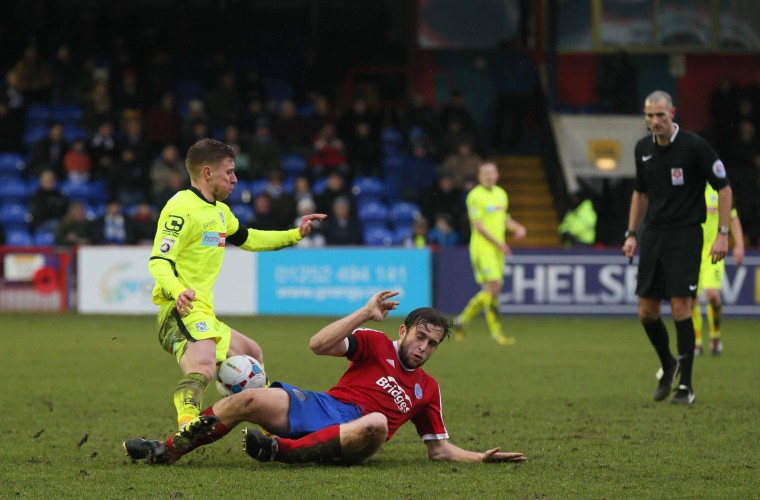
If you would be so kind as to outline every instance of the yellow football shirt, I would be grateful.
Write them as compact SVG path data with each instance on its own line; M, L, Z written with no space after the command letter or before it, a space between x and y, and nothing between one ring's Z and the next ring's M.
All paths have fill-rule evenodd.
M494 186L489 189L480 184L470 191L466 198L466 203L469 220L473 226L470 241L470 252L473 253L495 247L487 239L474 229L475 221L481 221L484 227L495 239L501 243L505 242L506 221L509 217L508 212L508 196L504 189L498 186Z

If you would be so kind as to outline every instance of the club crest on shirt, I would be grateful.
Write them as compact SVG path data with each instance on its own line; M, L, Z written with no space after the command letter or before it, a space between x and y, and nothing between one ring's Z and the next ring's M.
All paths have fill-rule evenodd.
M421 399L422 399L423 395L422 389L419 383L416 383L414 387L414 392L415 396L418 400Z
M172 238L168 237L164 237L161 239L161 243L159 249L159 250L162 254L166 254L169 253L176 242L176 240Z
M197 332L204 332L208 331L208 327L206 322L204 321L199 321L201 322L196 322L194 326L196 327Z
M721 178L721 179L726 177L726 171L724 166L721 160L719 159L714 162L712 166L712 170L714 174L717 178Z
M672 185L676 186L677 185L684 185L684 174L682 168L671 168L671 177Z

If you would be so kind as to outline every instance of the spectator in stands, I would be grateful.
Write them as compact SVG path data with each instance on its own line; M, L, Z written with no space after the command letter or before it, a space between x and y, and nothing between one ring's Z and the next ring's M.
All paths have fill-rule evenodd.
M172 144L167 144L163 148L159 157L153 161L150 167L150 173L151 197L155 206L161 207L166 203L158 203L162 200L166 201L185 185L189 183L189 177L183 161L180 157L179 152L176 146ZM175 185L170 187L173 178L175 178Z
M443 131L438 141L436 153L440 161L444 161L449 155L457 153L461 143L469 143L472 151L476 151L475 144L475 137L473 133L463 128L462 123L457 119L453 119L448 122L447 126Z
M100 123L96 131L90 140L89 145L89 151L92 158L98 167L103 166L104 162L111 164L116 160L118 153L118 145L114 133L115 133L113 123L107 120Z
M277 229L281 230L285 230L291 227L291 223L295 215L296 203L294 197L286 191L283 181L283 173L279 170L272 170L264 187L264 193L269 196L271 203L271 211L276 220Z
M121 150L120 159L115 164L114 169L116 184L115 199L126 205L133 205L148 200L152 188L150 180L150 173L148 164L139 158L136 151L130 147Z
M146 83L146 91L149 100L155 100L175 86L176 80L179 73L173 60L170 53L164 48L157 48L150 56L150 61L148 65L142 72L145 77Z
M157 150L166 143L178 144L181 138L182 120L175 108L175 96L172 92L167 92L162 95L159 105L151 107L148 111L146 115L145 129L146 137L152 149Z
M111 97L107 83L103 81L99 81L94 83L92 90L86 96L84 102L84 110L83 125L88 131L92 131L99 127L103 122L112 120L114 117L114 112Z
M155 212L148 202L141 202L136 206L131 218L131 225L133 229L134 242L138 244L152 244L156 231L156 226L157 220Z
M240 116L243 104L240 98L240 94L234 72L228 70L221 74L213 88L207 93L206 98L210 121L210 127L219 128L229 124L237 125L240 121Z
M86 77L80 67L78 67L72 56L71 49L68 45L64 44L58 47L55 59L52 64L53 85L52 96L52 100L57 103L78 105L82 103L86 90L83 88L82 84Z
M201 140L205 138L210 137L211 132L207 123L203 121L196 121L192 126L189 131L189 135L184 137L184 142L180 150L186 151L194 144Z
M63 134L64 128L62 124L58 122L54 122L49 128L48 135L39 140L32 148L27 172L30 177L38 177L43 170L51 170L55 173L57 178L63 177L65 173L63 166L63 159L68 148L68 144L65 140Z
M469 225L466 210L464 203L464 196L463 191L456 187L452 178L447 175L442 175L438 179L435 185L424 191L420 197L420 207L423 215L429 220L434 220L437 214L446 214L452 222L453 227L459 233L464 235L463 228Z
M240 136L240 132L237 126L233 125L227 125L224 130L224 142L230 146L235 153L235 174L238 179L249 180L253 179L253 175L252 160L247 148L243 148L243 142Z
M137 71L133 68L129 67L122 72L120 80L116 86L113 93L113 102L114 116L122 121L127 115L136 116L142 118L142 112L146 106L146 96L139 84Z
M273 117L266 111L263 98L251 98L247 103L246 109L242 118L242 124L243 130L253 131L261 124L267 125L271 128L273 121Z
M428 246L429 228L428 220L423 216L419 216L414 220L411 233L401 242L401 245L408 248L424 248Z
M473 151L472 143L467 141L463 141L458 144L455 152L447 156L440 167L438 173L439 177L447 176L451 178L456 188L463 190L465 185L465 179L477 178L479 166L482 162L482 158Z
M346 147L348 164L354 176L378 176L382 175L382 165L383 153L381 145L377 135L372 133L371 127L369 123L365 121L358 121L351 137L347 140Z
M270 126L265 123L260 123L256 127L248 148L250 153L251 175L254 178L263 179L268 178L270 172L281 169L282 155L283 150L281 144L277 138L273 136Z
M271 129L274 136L281 142L283 149L283 154L296 154L305 155L310 153L309 141L305 134L304 124L302 118L298 115L295 103L289 99L284 99L280 104L278 114L273 120Z
M401 124L406 136L407 140L411 140L413 135L421 133L428 138L435 138L438 132L438 118L434 109L428 103L424 94L420 92L414 92L402 115Z
M335 199L332 204L332 208L327 219L325 227L325 237L327 245L357 245L362 243L360 235L360 228L352 214L351 206L349 198L341 196Z
M304 126L304 132L307 138L312 138L318 135L326 123L333 121L332 111L331 110L329 101L324 95L314 95L312 99L313 107L309 115L303 118Z
M317 178L329 174L330 172L337 171L344 175L350 174L345 151L345 146L342 140L337 134L337 130L335 126L332 122L328 122L323 126L318 135L313 142L313 150L308 162L312 173L312 178Z
M372 132L379 135L383 125L382 116L376 111L372 109L364 97L358 96L353 99L352 106L340 119L337 126L338 134L342 137L347 137L351 135L356 128L357 123L361 121L369 123Z
M91 176L92 166L92 161L86 149L85 141L81 139L73 141L70 148L64 156L63 163L64 169L69 180L75 182L88 182Z
M120 202L116 201L111 201L106 206L104 215L93 223L93 243L97 244L114 245L124 245L134 243L134 234L131 220L123 213L123 208Z
M320 221L314 221L311 233L297 244L295 248L315 248L324 247L326 244L326 239L323 233L323 229L324 223ZM303 198L297 203L296 210L297 215L295 221L296 227L300 227L301 217L316 212L316 206L311 198Z
M254 220L251 225L252 228L259 230L281 230L282 228L278 215L273 212L272 207L272 202L271 198L268 194L262 193L254 198Z
M52 85L52 73L50 65L39 56L39 52L37 46L33 44L26 48L21 59L15 63L11 71L16 75L18 87L23 94L27 102L48 102Z
M440 129L445 131L450 129L453 122L459 123L459 129L474 138L476 131L475 123L470 112L466 107L465 96L461 90L456 90L452 92L449 102L441 109L439 117Z
M296 203L299 203L303 200L309 200L315 203L315 208L313 212L316 213L316 203L314 200L314 197L311 190L311 185L308 177L304 175L299 175L294 180L294 191L293 195Z
M24 148L22 140L23 126L23 119L20 113L15 113L10 108L6 96L0 96L0 152L22 152Z
M57 187L55 173L51 170L45 170L39 176L40 184L31 197L29 201L28 208L32 218L31 224L34 229L42 229L55 233L62 219L66 214L68 205L68 201Z
M194 134L193 130L198 122L208 123L208 119L205 104L199 99L193 99L187 103L187 114L183 120L181 132L182 140L191 145L195 142L191 142Z
M58 227L56 232L55 241L56 245L82 245L92 243L93 239L94 227L93 222L86 217L85 205L81 202L75 201L70 204L66 215Z
M437 247L450 247L458 245L460 241L459 236L453 225L452 221L448 215L444 213L441 213L436 215L434 220L435 222L434 226L427 235L428 244Z
M572 195L570 204L571 208L564 216L558 228L561 240L564 246L569 248L574 246L587 247L594 245L596 238L596 233L597 215L592 201L581 193L576 193Z
M340 173L334 172L328 175L325 190L317 196L315 200L317 207L319 213L329 214L331 213L334 201L339 197L350 198L351 194L350 188L346 184L344 177Z
M146 164L152 159L151 148L144 136L142 122L138 117L133 117L126 120L124 124L123 132L118 143L120 149L129 148L133 150L139 162Z

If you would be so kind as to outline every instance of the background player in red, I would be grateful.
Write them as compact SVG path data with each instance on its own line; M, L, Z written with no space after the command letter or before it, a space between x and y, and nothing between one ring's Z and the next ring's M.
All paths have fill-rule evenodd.
M344 463L355 464L367 460L406 422L411 419L427 448L429 458L438 461L448 460L466 462L525 461L523 453L501 452L498 447L482 452L464 450L449 442L449 435L443 422L440 390L437 382L420 368L449 334L449 321L443 314L433 308L419 308L410 313L399 328L399 340L393 341L380 331L360 327L369 320L381 321L400 303L392 300L399 292L381 291L355 312L326 326L310 339L310 348L318 355L346 356L352 363L335 386L326 392L311 392L277 381L269 388L247 390L219 401L202 412L202 425L195 426L192 433L175 433L166 442L132 439L124 442L124 448L132 459L145 459L150 463L172 463L196 447L218 440L242 421L254 422L277 436L271 436L256 430L244 429L244 447L248 454L259 461Z

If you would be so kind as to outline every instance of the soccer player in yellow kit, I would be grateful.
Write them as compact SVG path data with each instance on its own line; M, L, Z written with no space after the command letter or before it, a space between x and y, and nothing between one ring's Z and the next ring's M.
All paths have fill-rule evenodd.
M156 282L153 292L153 302L160 307L158 318L159 341L166 351L175 355L183 374L173 395L180 429L197 424L205 388L215 374L216 365L232 355L247 354L263 362L262 349L257 343L217 319L214 312L213 288L223 261L225 246L229 243L249 251L271 251L294 245L310 233L313 221L326 219L324 214L303 215L299 227L285 231L263 231L246 228L222 201L228 197L237 181L235 174L235 154L230 146L212 139L202 139L189 148L185 163L191 179L191 187L176 194L166 204L161 213L149 263L149 269Z
M722 317L722 303L720 293L722 281L725 269L725 260L713 263L710 254L711 246L719 231L718 202L718 194L708 183L705 192L705 199L707 210L706 219L702 225L704 236L701 265L700 269L698 298L701 294L701 290L705 291L707 306L707 315L711 344L711 353L716 356L721 354L723 348L720 333L720 328ZM736 265L741 265L744 257L744 246L743 231L736 211L734 208L731 212L731 220L729 228L720 228L721 231L729 232L734 240L733 255ZM695 357L703 354L703 342L702 338L703 318L699 300L695 300L692 310L692 316L695 332Z
M493 340L502 345L514 344L514 338L505 336L502 330L499 318L499 297L503 284L503 272L505 257L513 254L506 240L506 231L513 233L517 239L522 239L526 234L526 228L508 215L508 195L497 183L499 176L496 165L490 161L480 165L478 172L478 185L469 192L466 201L471 227L470 256L475 279L481 286L481 290L468 303L460 315L454 320L455 338L460 341L464 339L466 326L484 309L489 331Z

